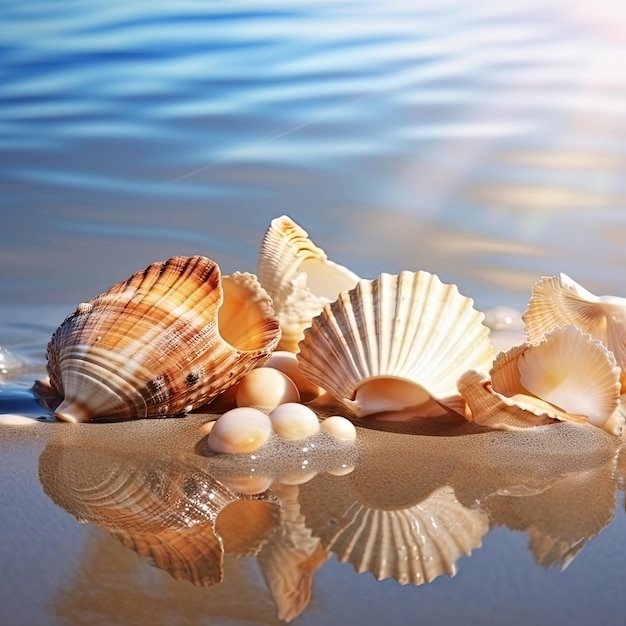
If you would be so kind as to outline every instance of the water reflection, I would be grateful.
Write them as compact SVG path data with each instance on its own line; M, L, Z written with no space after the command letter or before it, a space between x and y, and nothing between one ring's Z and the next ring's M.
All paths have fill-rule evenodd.
M255 496L236 491L215 477L228 475L226 459L197 454L198 426L207 416L195 415L182 420L58 428L39 458L39 477L47 496L81 521L99 526L118 541L175 578L205 589L216 585L225 591L247 588L245 566L239 565L231 579L224 574L226 554L254 556L266 586L265 601L256 594L241 595L242 611L251 616L270 596L278 619L289 622L305 611L311 599L315 576L332 553L359 572L369 572L379 579L391 578L403 584L422 585L442 575L455 576L459 558L480 547L484 536L496 525L527 533L532 554L541 567L566 567L590 538L598 534L613 518L617 489L625 480L623 455L618 463L619 441L598 429L570 424L543 427L527 433L482 432L470 424L448 423L422 434L387 432L361 427L354 469L343 476L326 472L337 464L331 454L327 468L318 456L317 475L292 469L290 460L247 459L248 466L274 478L269 490ZM86 553L81 578L88 572L93 586L107 577L107 559L98 559L97 550L109 550L98 533L92 551ZM120 567L120 574L129 577L126 584L140 588L145 584L143 568ZM77 607L85 590L77 581L73 601ZM139 601L134 623L145 614ZM217 609L212 601L205 606L206 615ZM233 475L241 470L234 462Z

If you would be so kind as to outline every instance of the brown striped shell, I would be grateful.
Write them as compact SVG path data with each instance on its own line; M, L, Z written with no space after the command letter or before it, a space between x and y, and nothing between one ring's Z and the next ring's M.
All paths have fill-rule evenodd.
M54 413L58 419L73 422L100 419L132 419L172 415L188 411L211 400L269 357L280 338L279 322L274 316L270 298L253 275L237 273L222 278L218 264L203 256L184 257L178 256L163 262L155 262L86 303L80 304L75 312L68 316L52 336L47 349L48 371L52 388L63 400Z

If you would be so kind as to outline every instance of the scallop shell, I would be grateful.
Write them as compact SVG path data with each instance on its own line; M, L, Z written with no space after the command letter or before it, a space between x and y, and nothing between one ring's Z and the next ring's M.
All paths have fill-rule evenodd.
M143 458L132 452L124 454L73 445L54 444L46 447L39 460L39 476L45 493L57 504L81 521L97 524L127 547L152 560L155 566L166 571L175 579L188 581L197 586L210 586L223 580L223 553L236 544L239 553L256 554L264 543L275 531L280 522L280 507L276 499L268 495L251 496L235 493L201 470L178 461L157 456ZM237 504L242 505L250 504L252 508L233 512L230 507ZM248 532L242 542L239 529L254 527L254 533ZM231 519L218 530L221 514L225 514ZM242 520L232 531L235 515Z
M47 347L48 372L51 386L63 400L54 413L58 419L75 422L102 418L129 419L164 416L185 412L207 402L232 385L254 367L268 358L280 337L279 321L274 317L270 299L253 275L236 273L222 278L217 264L206 257L175 257L163 262L156 262L88 302L79 305L54 333Z
M304 331L326 303L334 300L340 291L352 288L360 278L348 269L329 260L326 254L311 241L306 231L287 216L273 219L264 236L258 256L258 278L272 298L275 311L280 323L282 334L278 349L296 353Z
M303 508L308 525L320 539L323 547L335 553L339 561L351 563L358 573L371 572L378 580L392 578L403 584L420 585L431 581L441 575L455 576L456 562L461 555L468 554L481 545L482 538L489 529L488 517L480 511L464 507L457 499L451 486L443 485L421 502L404 509L390 510L375 509L344 496L337 504L338 508L330 514L326 506L325 516L318 515L308 506L312 503L308 497L304 499Z
M528 307L522 316L529 341L533 343L540 341L545 334L558 327L573 324L583 332L602 342L614 355L618 364L622 370L626 369L626 298L610 296L595 296L562 272L559 276L544 277L534 285Z
M537 344L525 343L499 355L491 370L491 380L474 372L467 373L459 380L459 391L468 403L473 421L482 425L509 430L550 423L554 420L588 422L613 434L621 434L623 418L618 410L620 403L620 371L612 354L600 343L571 324L551 331Z
M421 416L446 414L450 409L464 413L464 403L458 393L456 383L461 374L471 369L487 372L493 360L493 349L489 340L489 329L482 324L483 314L474 309L472 300L460 294L456 286L442 283L437 276L424 271L414 272L404 271L397 275L381 274L376 280L361 280L354 289L341 293L336 301L327 305L305 333L298 356L299 366L304 375L341 401L358 417L376 414L409 410Z

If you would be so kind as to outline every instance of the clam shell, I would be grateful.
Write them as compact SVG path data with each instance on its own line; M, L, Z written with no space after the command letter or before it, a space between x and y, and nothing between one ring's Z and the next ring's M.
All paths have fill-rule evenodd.
M465 374L459 381L459 389L469 406L474 422L496 428L513 429L549 423L553 420L588 422L613 434L620 434L624 421L618 410L620 403L620 371L612 354L600 343L571 325L550 331L539 344L525 343L499 355L491 370L491 383L487 378L471 372Z
M473 308L473 301L459 293L456 286L442 283L437 276L424 271L414 272L404 271L397 275L382 274L374 280L361 280L354 289L341 293L335 302L326 305L306 331L297 356L300 369L304 375L341 401L357 416L411 410L420 415L444 415L450 409L464 413L464 404L458 393L456 383L461 374L471 369L487 372L493 361L493 349L489 340L489 329L482 324L483 314Z
M595 296L562 272L559 276L544 277L533 286L532 293L527 309L522 316L529 341L535 343L541 340L545 334L558 327L573 324L583 332L602 342L614 355L618 364L622 370L626 369L626 298L607 296Z
M222 278L218 265L205 256L174 257L166 261L154 263L86 303L80 304L75 312L67 317L51 338L47 350L48 370L51 386L63 400L54 413L58 418L67 421L87 421L100 418L127 419L164 416L185 412L211 400L269 357L280 336L278 321L273 315L270 298L253 275L238 273Z
M287 216L281 216L273 220L265 234L260 249L258 259L258 278L272 298L275 311L283 333L277 349L296 352L304 331L326 303L334 300L340 291L352 288L360 278L348 269L329 260L324 252L311 241L306 231Z
M357 572L371 572L378 580L392 578L403 584L418 585L429 582L443 574L453 576L456 572L456 562L461 555L467 554L481 545L482 538L489 528L488 518L482 511L467 508L460 504L451 487L443 485L421 502L404 509L390 510L378 510L349 498L343 498L340 507L330 515L318 516L308 505L304 508L307 524L320 539L323 547L335 553L339 561L351 563Z

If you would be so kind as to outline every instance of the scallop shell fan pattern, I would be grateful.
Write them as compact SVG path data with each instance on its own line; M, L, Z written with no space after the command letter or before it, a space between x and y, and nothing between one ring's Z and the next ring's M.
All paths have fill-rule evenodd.
M457 410L460 398L456 384L461 374L471 369L488 372L493 359L493 349L489 340L489 329L482 324L485 315L473 308L473 300L460 294L456 286L442 283L437 276L424 271L404 271L397 275L383 273L375 280L361 280L354 289L341 293L336 301L327 305L305 333L298 356L299 367L303 374L348 406L359 417L384 411L423 406L438 412L428 414L446 414L446 407L431 406L440 402Z

